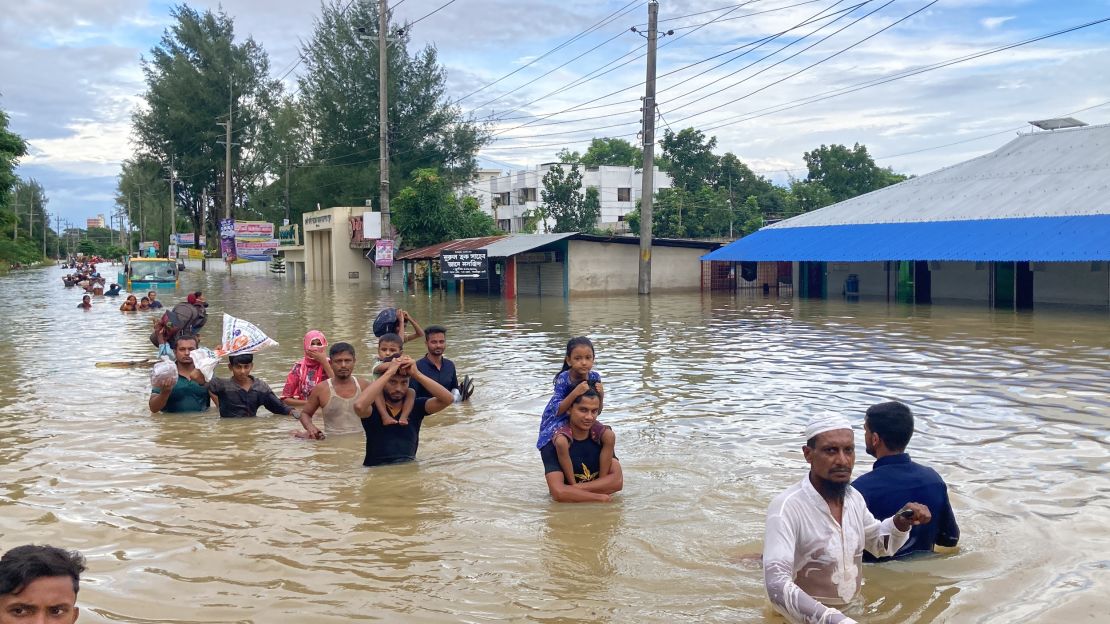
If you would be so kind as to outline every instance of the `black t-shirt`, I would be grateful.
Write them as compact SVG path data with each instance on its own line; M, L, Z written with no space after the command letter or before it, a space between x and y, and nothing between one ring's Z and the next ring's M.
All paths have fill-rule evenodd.
M372 466L410 461L415 459L419 441L419 432L423 419L427 414L426 407L427 397L417 397L409 417L409 426L399 425L383 426L381 416L373 405L369 417L361 419L367 441L366 451L363 466Z
M592 481L599 478L600 464L601 444L588 437L584 440L572 440L569 451L576 482ZM553 442L548 442L540 451L545 470L545 474L562 471Z
M435 365L426 356L416 361L416 365L419 371L441 385L449 391L458 388L456 369L452 361L446 358L441 358L442 367L437 369ZM430 397L432 394L414 379L409 385L416 391L418 397Z

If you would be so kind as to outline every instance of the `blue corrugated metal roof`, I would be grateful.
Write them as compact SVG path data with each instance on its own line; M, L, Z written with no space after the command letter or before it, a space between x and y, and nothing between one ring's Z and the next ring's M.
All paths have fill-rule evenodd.
M1007 261L1110 261L1110 213L1096 215L899 223L885 223L779 228L766 228L701 257L707 261L813 261L862 262L896 260Z

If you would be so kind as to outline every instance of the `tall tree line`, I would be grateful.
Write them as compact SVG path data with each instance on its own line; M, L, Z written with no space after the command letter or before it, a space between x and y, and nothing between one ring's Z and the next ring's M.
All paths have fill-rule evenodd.
M378 196L378 96L377 3L372 0L332 0L323 5L308 40L303 43L296 91L286 94L281 82L270 77L268 54L253 38L237 39L233 18L221 10L200 12L183 3L172 10L174 23L142 62L147 85L143 107L133 115L133 131L138 151L120 174L116 203L128 209L133 224L140 224L137 196L144 198L145 231L162 231L168 219L170 162L178 182L175 188L179 231L201 231L202 203L207 196L207 232L214 237L216 220L226 213L237 219L278 221L287 215L296 223L303 212L336 205L361 205ZM475 172L477 151L488 139L488 132L450 103L445 93L445 73L432 46L409 53L409 35L393 26L389 56L391 187L396 195L424 169L434 169L443 184L463 182ZM233 110L231 205L225 207L224 140L229 108ZM160 182L164 194L153 191Z

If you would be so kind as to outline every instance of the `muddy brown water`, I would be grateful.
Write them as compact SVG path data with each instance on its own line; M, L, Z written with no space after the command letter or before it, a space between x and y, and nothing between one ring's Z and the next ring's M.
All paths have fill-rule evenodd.
M706 294L505 300L369 290L366 286L293 284L274 278L188 271L173 301L194 287L207 292L216 327L222 311L254 321L282 344L257 357L255 375L280 387L308 328L357 345L362 375L372 357L370 319L384 305L401 305L423 322L448 325L448 356L479 381L473 401L428 418L416 463L365 470L359 436L310 443L289 439L295 423L284 416L222 421L215 415L149 415L147 369L96 369L95 362L147 358L150 314L123 315L112 300L98 297L91 312L77 311L78 291L61 287L61 268L16 272L0 279L0 550L31 541L80 549L90 561L79 599L83 622L781 622L768 612L758 561L766 506L775 494L805 473L800 434L812 413L831 409L860 419L866 405L895 397L913 405L919 420L910 453L946 476L963 535L959 548L943 555L866 568L863 600L850 613L865 622L1089 622L1110 620L1110 322L1105 311L1049 310L1015 314L974 306L921 307ZM535 444L537 423L568 336L592 336L607 389L605 420L615 427L627 487L611 505L559 505L548 500ZM860 442L857 475L871 468Z

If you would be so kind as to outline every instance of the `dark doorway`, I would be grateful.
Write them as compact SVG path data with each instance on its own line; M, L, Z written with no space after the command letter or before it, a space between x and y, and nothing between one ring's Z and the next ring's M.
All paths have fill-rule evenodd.
M799 267L800 279L801 282L799 292L799 296L803 298L812 298L816 299L825 298L826 294L826 263L822 262L801 262Z
M993 276L993 302L995 308L999 308L1010 309L1014 307L1015 277L1014 263L1010 262L992 262Z
M931 304L931 273L928 261L914 261L914 275L913 279L914 287L914 303L921 304Z
M1014 269L1015 277L1015 305L1017 309L1033 309L1033 301L1034 275L1029 262L1017 262Z

